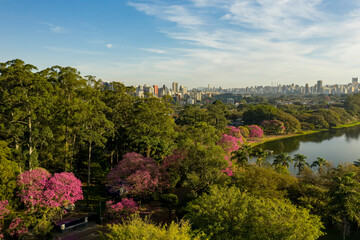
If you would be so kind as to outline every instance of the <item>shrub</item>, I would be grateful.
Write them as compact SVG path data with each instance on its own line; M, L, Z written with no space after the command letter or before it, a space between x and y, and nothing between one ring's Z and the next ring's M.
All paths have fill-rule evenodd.
M106 204L106 212L105 214L107 219L117 221L121 219L129 217L130 215L135 213L139 208L137 203L131 198L123 198L121 202L115 203L113 202L115 201L107 201Z
M121 240L151 240L155 239L160 240L200 240L200 235L196 235L192 233L189 223L186 221L180 221L180 223L171 222L171 225L158 226L150 222L149 219L142 220L138 215L134 215L131 219L127 220L120 224L108 225L109 233L105 233L104 236L106 239Z
M271 135L276 135L285 133L285 128L284 123L278 120L266 120L262 122L261 126L264 130L265 133Z
M239 126L238 129L239 129L242 136L246 138L249 137L249 129L243 126Z

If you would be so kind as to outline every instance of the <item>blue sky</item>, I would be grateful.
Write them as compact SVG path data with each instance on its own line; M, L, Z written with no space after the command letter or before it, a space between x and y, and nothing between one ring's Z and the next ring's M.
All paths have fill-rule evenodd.
M189 87L207 86L238 87L278 84L315 84L320 78L327 84L351 82L351 78L360 75L360 2L356 0L199 0L106 0L102 1L92 0L61 1L37 0L0 0L0 63L17 58L37 66L41 69L55 65L76 67L83 75L94 75L105 81L120 81L127 85L149 84L170 85L174 81Z

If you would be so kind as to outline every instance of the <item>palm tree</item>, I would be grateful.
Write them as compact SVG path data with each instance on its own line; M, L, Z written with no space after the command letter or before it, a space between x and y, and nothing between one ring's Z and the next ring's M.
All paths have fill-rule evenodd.
M297 168L298 168L298 174L299 174L304 166L309 166L309 165L306 161L307 157L304 155L300 154L296 154L293 159L294 163L294 169Z
M253 149L248 145L243 145L240 149L234 152L233 151L233 155L231 159L236 160L238 164L243 166L247 164L249 160L249 158L252 154L253 153Z
M317 167L319 167L318 171L321 175L323 171L323 170L322 166L323 168L323 164L324 166L327 162L327 160L323 158L319 157L318 157L316 161L315 161L311 164L311 168L319 166Z
M262 148L258 148L260 149L256 149L253 153L253 156L257 157L256 163L258 166L262 166L264 159L270 155L272 153L268 150L262 150Z
M272 165L276 167L278 166L282 166L286 168L286 170L289 166L291 162L292 163L293 162L291 156L290 157L287 153L284 153L277 155L274 160Z

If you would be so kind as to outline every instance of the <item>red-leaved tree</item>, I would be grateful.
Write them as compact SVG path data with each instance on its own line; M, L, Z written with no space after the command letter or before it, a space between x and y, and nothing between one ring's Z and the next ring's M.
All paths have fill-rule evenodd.
M139 197L143 197L147 196L168 186L167 175L154 159L146 157L144 157L140 154L133 152L124 155L122 160L118 164L116 167L111 170L107 177L107 184L111 192L121 195L127 194Z

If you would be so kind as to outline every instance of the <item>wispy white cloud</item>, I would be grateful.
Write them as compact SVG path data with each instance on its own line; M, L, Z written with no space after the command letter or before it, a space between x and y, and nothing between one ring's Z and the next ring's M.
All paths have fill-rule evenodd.
M114 45L110 43L106 44L106 47L109 48L109 49L114 47Z
M167 52L167 51L162 49L148 48L142 48L139 50L146 51L151 53L162 54L166 54Z
M338 9L329 2L324 0L231 0L227 1L217 0L195 0L182 4L173 4L169 1L161 0L150 0L146 3L132 0L129 5L146 14L166 21L176 23L176 27L162 28L158 30L181 44L181 48L177 49L181 54L171 56L167 61L149 62L144 69L150 72L160 68L164 74L167 70L175 75L185 69L193 69L187 77L192 80L203 79L213 82L219 80L227 86L243 86L246 82L251 83L265 84L271 81L303 83L318 79L323 79L329 82L347 82L352 75L356 75L360 66L360 60L358 56L360 49L360 6L351 1L344 3L350 5L339 13Z
M178 5L161 5L148 3L144 3L128 2L129 5L135 8L139 11L143 12L148 15L158 17L165 20L176 23L180 26L194 26L203 24L202 19L192 14L190 10L184 6Z
M67 30L63 27L49 23L45 22L42 22L42 24L48 26L50 31L54 33L65 33L66 31Z

